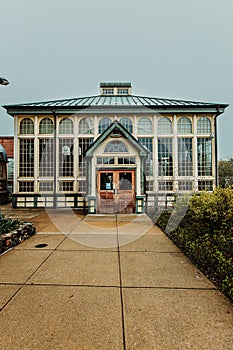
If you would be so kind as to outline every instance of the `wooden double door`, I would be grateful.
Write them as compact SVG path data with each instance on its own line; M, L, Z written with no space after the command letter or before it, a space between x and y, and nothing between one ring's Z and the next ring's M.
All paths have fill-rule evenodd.
M98 175L97 184L98 190L97 211L100 213L135 213L135 170L99 170Z

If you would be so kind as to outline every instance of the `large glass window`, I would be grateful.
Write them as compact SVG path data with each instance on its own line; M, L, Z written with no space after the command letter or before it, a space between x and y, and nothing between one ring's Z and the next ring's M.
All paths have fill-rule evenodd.
M73 134L74 130L73 132L73 121L69 118L65 118L61 120L59 124L59 134Z
M110 118L106 117L102 118L99 122L99 134L103 133L111 124L112 122Z
M193 183L192 181L182 180L183 181L178 181L178 190L181 191L192 191L193 187Z
M199 180L198 183L198 190L201 191L213 191L213 181L205 180Z
M198 157L198 176L212 176L212 139L210 138L199 138L197 139Z
M104 153L124 153L128 152L128 150L126 146L123 142L119 141L112 141L108 143L104 150Z
M42 192L52 192L53 190L53 182L51 181L43 181L39 183L39 191Z
M158 190L161 191L172 191L173 189L173 183L172 181L168 181L164 180L165 181L158 181Z
M153 138L145 137L139 137L138 139L139 143L146 147L149 152L145 162L145 175L152 176L153 174Z
M19 192L34 192L34 182L32 181L29 181L25 182L19 182Z
M40 139L39 142L39 176L43 177L44 176L53 176L54 162L54 146L53 148L54 143L53 139Z
M120 119L120 123L126 128L128 132L133 133L133 127L132 120L130 118L124 117Z
M53 121L49 118L44 118L40 121L39 128L39 134L52 134L54 131L54 126Z
M69 138L70 139L60 139L59 142L59 176L73 176L73 168L74 164L73 155L73 139Z
M197 132L200 134L211 133L211 123L209 118L204 116L198 119L197 126Z
M152 123L150 119L146 117L142 117L144 118L140 118L138 124L138 134L142 135L151 134L153 133Z
M79 138L79 172L79 176L86 176L86 163L85 156L87 151L93 142L93 138Z
M74 184L73 181L59 181L59 191L69 192L73 192L73 188Z
M34 134L34 121L33 123L32 119L28 118L24 118L20 123L20 134Z
M79 123L79 134L93 134L93 123L91 119L89 118L82 118Z
M190 138L178 138L178 175L181 176L192 176L193 174L193 163L192 158L193 160L192 153L192 139Z
M172 138L159 138L158 141L158 172L159 176L172 176L173 174L173 153L172 148L173 150L172 143Z
M163 117L159 119L158 124L158 134L162 135L163 134L171 134L172 132L172 123L170 119L166 117Z
M19 176L22 177L33 177L34 175L34 139L22 139L20 140L19 151Z
M177 125L177 129L178 133L183 134L192 133L192 124L190 119L186 117L183 117L179 118Z

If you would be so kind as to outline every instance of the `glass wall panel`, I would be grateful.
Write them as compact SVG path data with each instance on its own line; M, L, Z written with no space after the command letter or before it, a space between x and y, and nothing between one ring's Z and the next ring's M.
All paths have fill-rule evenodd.
M39 142L39 175L40 177L47 176L53 176L54 171L54 140L52 139L40 139Z
M158 124L158 134L162 135L165 134L171 134L172 132L172 123L170 119L166 117L163 117L159 119Z
M198 176L212 176L212 139L210 138L199 138L197 139L198 151Z
M73 139L69 138L67 139L59 139L59 176L73 176L74 159L73 158Z
M44 118L40 121L39 128L39 134L53 134L54 130L54 126L53 121L49 118Z
M138 139L139 143L146 147L149 152L145 162L145 175L149 176L153 176L153 138L147 137L139 137Z
M79 141L79 176L86 176L86 163L85 156L87 151L93 142L93 138L80 138Z
M140 117L138 124L138 134L142 135L151 134L153 133L152 123L150 119L145 117L141 118Z
M120 123L129 131L127 132L133 133L133 127L132 120L130 118L124 117L120 119Z
M93 134L93 123L91 119L89 118L82 118L79 123L79 134Z
M103 133L111 124L112 122L110 118L105 117L103 118L99 121L99 134Z
M74 133L73 126L73 121L69 118L65 118L61 120L59 124L59 134L72 134Z
M20 123L20 134L34 134L34 121L33 123L32 119L28 118L24 118Z
M182 134L192 133L192 124L190 119L186 117L183 117L179 118L177 125L177 132L181 134Z
M192 176L193 174L193 165L192 146L192 139L190 138L178 138L178 175L181 176Z
M202 117L198 119L197 126L197 132L200 134L211 133L211 123L209 118L207 117Z
M22 139L20 140L19 149L19 176L22 177L33 177L34 175L34 139Z
M158 172L159 176L173 176L173 155L172 138L159 138L158 141Z

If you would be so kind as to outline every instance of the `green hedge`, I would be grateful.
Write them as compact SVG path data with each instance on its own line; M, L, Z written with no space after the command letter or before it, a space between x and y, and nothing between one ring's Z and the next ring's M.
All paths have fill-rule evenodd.
M187 196L181 197L178 201L175 209L171 212L166 212L162 213L157 221L157 223L176 245L181 248L184 252L207 276L210 280L214 282L223 293L233 302L233 190L229 188L225 189L217 188L213 193L203 192L196 194L191 197Z

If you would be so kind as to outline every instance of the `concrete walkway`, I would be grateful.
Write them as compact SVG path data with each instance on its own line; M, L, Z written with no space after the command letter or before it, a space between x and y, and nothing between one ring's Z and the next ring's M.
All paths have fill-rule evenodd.
M0 348L6 350L50 350L64 349L69 350L100 349L117 350L126 349L187 350L233 350L233 312L232 305L192 264L179 250L150 220L147 216L125 215L91 216L83 216L68 210L40 211L40 214L28 210L23 212L24 218L28 216L37 228L37 234L14 249L0 257L0 301L1 315Z

